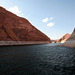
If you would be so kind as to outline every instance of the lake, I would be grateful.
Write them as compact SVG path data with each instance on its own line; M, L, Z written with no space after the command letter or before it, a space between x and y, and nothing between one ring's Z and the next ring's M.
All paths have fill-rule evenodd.
M4 47L0 47L0 75L75 75L75 48L60 47L52 44L45 44L43 45L38 45L22 46L18 46Z

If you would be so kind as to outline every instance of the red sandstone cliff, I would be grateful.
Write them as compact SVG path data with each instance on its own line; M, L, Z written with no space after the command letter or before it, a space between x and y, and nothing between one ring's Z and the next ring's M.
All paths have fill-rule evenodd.
M75 28L73 32L66 42L59 46L61 46L70 47L75 48Z
M68 34L66 34L62 37L59 39L54 41L54 43L64 43L70 36L70 34L66 33Z
M36 28L26 19L18 16L8 11L2 7L0 7L0 41L48 41L50 44L51 42L50 38L49 38L43 33Z

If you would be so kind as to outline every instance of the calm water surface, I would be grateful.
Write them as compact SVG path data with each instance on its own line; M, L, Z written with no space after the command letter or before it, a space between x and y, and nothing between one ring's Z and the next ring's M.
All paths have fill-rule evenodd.
M52 46L52 44L46 44L44 45L39 45L27 46L23 46L7 47L0 47L0 75L75 75L75 48L68 48L64 47Z

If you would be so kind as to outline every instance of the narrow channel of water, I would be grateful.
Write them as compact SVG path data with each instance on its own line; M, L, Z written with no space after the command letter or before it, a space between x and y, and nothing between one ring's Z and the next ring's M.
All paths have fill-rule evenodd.
M63 47L55 46L51 44L46 44L44 45L40 45L26 46L22 46L6 47L0 47L0 75L75 75L75 48L71 48Z

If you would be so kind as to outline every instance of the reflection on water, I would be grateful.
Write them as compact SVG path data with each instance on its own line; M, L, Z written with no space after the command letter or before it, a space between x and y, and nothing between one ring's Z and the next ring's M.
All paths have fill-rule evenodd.
M51 45L52 44L47 44L43 45L39 45L27 46L23 46L7 47L1 47L0 50L0 75L75 75L75 49L73 48L60 47Z

